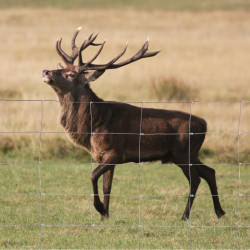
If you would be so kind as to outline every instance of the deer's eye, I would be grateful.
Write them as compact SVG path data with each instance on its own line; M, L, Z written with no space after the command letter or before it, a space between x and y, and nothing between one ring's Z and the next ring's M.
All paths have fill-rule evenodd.
M75 74L71 72L69 73L67 73L66 76L67 78L71 77L69 78L74 78L75 76Z

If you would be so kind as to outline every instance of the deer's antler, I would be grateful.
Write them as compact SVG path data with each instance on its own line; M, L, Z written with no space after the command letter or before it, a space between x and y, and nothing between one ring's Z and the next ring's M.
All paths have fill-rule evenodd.
M105 41L104 42L102 45L102 46L92 60L82 66L79 66L79 71L94 70L100 70L113 69L121 67L141 59L154 56L160 52L160 51L151 52L147 52L149 44L149 40L148 38L141 48L135 55L130 58L119 63L114 64L116 63L115 62L124 55L127 49L128 43L126 45L122 52L119 54L109 62L105 64L92 64L92 63L97 57L100 53L104 45Z
M73 66L74 62L77 57L79 57L79 61L78 66L79 66L83 65L82 60L81 51L82 51L90 45L95 46L99 46L103 44L98 44L94 43L94 41L96 38L98 34L98 33L94 35L93 33L85 40L80 48L80 49L76 47L75 41L78 34L82 27L78 27L75 32L72 39L72 55L70 56L65 53L61 48L61 46L62 38L58 39L56 43L56 48L57 52L61 57L67 66Z
M93 33L83 42L80 48L77 48L75 44L76 37L81 29L79 26L75 32L72 39L72 55L70 56L65 53L61 48L61 43L62 39L58 39L56 45L56 49L59 55L60 55L67 66L74 67L75 70L82 73L88 70L100 70L113 69L121 67L131 63L140 59L154 56L160 52L160 51L151 52L147 52L149 44L149 37L146 41L141 48L135 55L130 58L119 63L114 63L123 56L127 48L128 42L122 52L106 64L93 64L93 61L98 57L102 50L105 44L106 40L102 43L94 43L94 42L98 35L98 33L95 34ZM86 49L89 45L94 46L101 46L95 55L90 60L85 63L82 60L82 51ZM73 66L75 59L78 57L78 66Z

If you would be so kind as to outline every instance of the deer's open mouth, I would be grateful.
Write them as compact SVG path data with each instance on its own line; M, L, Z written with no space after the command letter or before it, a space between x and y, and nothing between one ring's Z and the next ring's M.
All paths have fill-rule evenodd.
M46 83L50 84L54 81L50 78L51 77L46 76L42 77L42 80Z

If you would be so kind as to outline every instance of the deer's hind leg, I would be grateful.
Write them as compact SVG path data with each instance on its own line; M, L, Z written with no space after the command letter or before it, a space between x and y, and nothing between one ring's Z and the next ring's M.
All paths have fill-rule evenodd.
M181 219L183 220L187 220L189 218L191 210L194 200L195 199L197 190L201 181L197 171L194 167L195 166L190 166L190 167L186 165L178 164L179 168L180 166L184 174L188 180L189 181L190 189L188 200L183 215Z
M222 208L219 199L216 182L215 170L205 165L199 160L197 160L197 164L196 167L200 177L202 177L208 183L211 193L213 201L215 212L218 218L219 218L226 214L224 210Z
M172 162L179 166L182 170L189 183L189 185L190 189L187 203L183 214L181 218L182 220L186 220L189 218L191 210L194 200L195 199L197 190L201 181L200 177L195 166L191 164L189 164L193 162L191 158L190 160L189 154L186 153L187 149L186 151L178 152L176 151L172 160Z

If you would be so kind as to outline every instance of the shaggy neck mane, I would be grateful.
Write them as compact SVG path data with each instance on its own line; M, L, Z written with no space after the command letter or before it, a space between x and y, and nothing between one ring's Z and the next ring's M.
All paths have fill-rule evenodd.
M99 109L101 105L95 105L90 102L103 102L103 100L98 97L91 89L89 85L84 86L80 85L74 89L74 92L61 93L57 93L60 103L61 112L60 117L60 121L62 125L66 130L66 131L74 133L69 136L75 138L71 138L78 143L78 141L76 141L76 137L80 134L91 133L91 112L96 113L98 108Z

